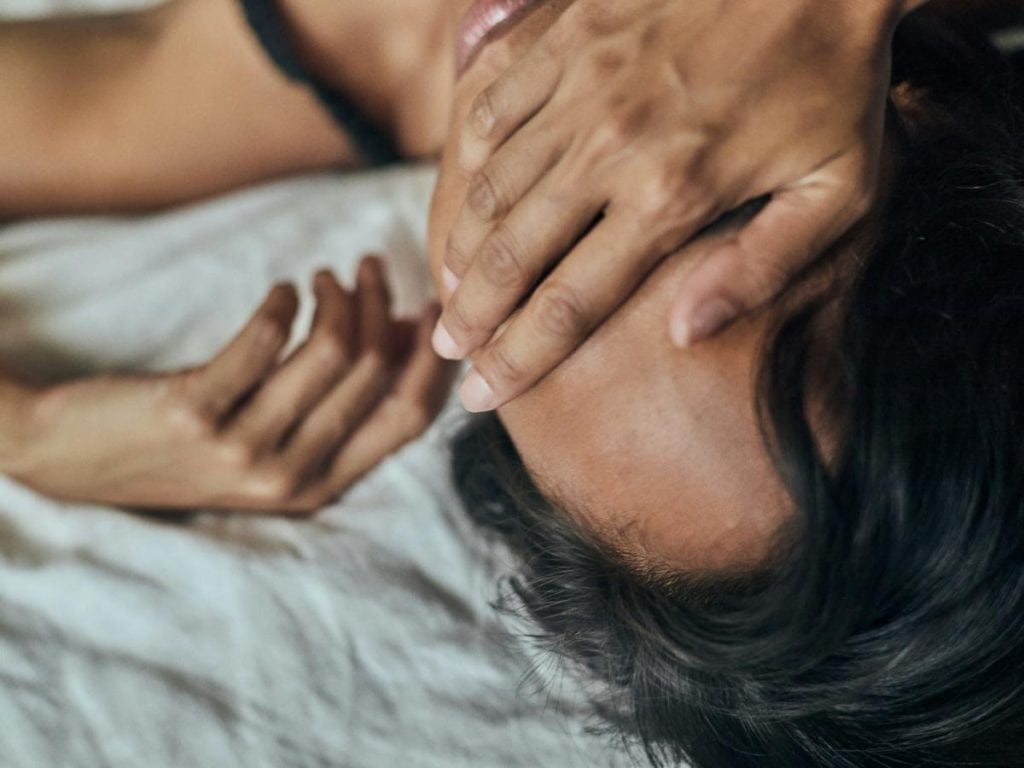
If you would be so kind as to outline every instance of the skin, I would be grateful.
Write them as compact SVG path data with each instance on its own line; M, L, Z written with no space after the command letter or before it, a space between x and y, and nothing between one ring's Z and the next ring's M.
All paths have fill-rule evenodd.
M3 402L20 405L7 414L4 470L44 493L64 498L140 506L196 507L305 512L344 490L360 473L421 430L438 405L447 374L435 357L424 355L422 338L408 363L373 368L371 377L338 340L336 324L323 322L293 359L279 360L289 314L286 297L277 295L253 317L253 328L278 328L275 332L246 331L220 355L194 370L147 377L111 377L67 383L40 391L9 381ZM750 401L753 362L765 325L747 324L718 344L686 353L673 349L659 317L688 260L668 260L640 293L555 374L501 413L541 482L590 516L590 523L646 552L711 566L756 556L780 513L772 474L760 446ZM250 67L229 109L272 114L274 131L294 120L317 119L316 106L290 86L261 58L238 19L217 1L204 5L186 2L163 17L146 17L150 45L138 45L128 33L124 52L168 84L163 94L174 94L173 69L165 69L161 52L205 28L200 14L223 13L223 34L238 47L218 49L233 60L223 68ZM490 46L458 84L452 125L461 126L473 99L524 53L569 5L565 0L542 5L502 41ZM432 251L437 259L465 193L466 176L456 166L458 130L452 133L432 218ZM255 130L224 161L225 185L240 183L269 168L251 169L245 153L251 151L287 165L294 139L273 151ZM312 450L290 444L306 423L335 423L323 410L344 393L336 408L361 414L347 439L326 431ZM107 71L125 69L102 57L95 78L86 78L98 104L136 105L141 95ZM140 189L86 175L87 185L59 185L75 194L68 205L91 201L97 189L109 190L104 206L136 199ZM140 165L136 182L167 181L147 194L154 205L201 192L176 185L191 174L167 177L156 166ZM141 107L124 118L134 120L140 149L128 154L142 164L152 154L141 149L162 136ZM236 117L222 113L215 98L207 104L210 134L238 137ZM358 80L356 74L331 64L329 44L308 36L310 63ZM452 26L467 6L467 0L455 0L437 10ZM344 147L319 145L312 130L306 149L342 158ZM275 88L292 110L265 110ZM216 57L201 35L193 38L197 56ZM70 53L73 65L97 53L82 38L87 50ZM325 379L321 353L339 352ZM308 29L344 29L339 20ZM303 8L318 9L291 5L299 31ZM91 434L88 442L67 440L69 434ZM408 382L386 389L383 377ZM98 420L110 426L102 431L86 428ZM181 157L181 162L205 163L204 157ZM366 404L372 392L381 395L380 403ZM382 120L401 111L379 111ZM742 485L721 481L743 476Z
M456 289L435 332L435 349L446 358L461 359L474 352L475 369L460 393L468 410L490 410L525 391L555 367L623 302L662 259L720 216L749 200L771 195L763 212L703 256L664 313L673 343L683 348L715 334L738 316L763 305L863 217L875 198L893 30L902 16L924 3L920 0L780 0L767 6L759 0L622 0L577 0L472 101L459 118L459 142L452 150L471 182L445 244L446 285Z
M0 68L7 74L0 86L0 98L7 106L0 119L0 219L33 215L154 209L207 196L229 188L299 170L356 162L352 149L308 93L273 75L264 55L246 32L237 8L226 0L183 0L143 13L112 17L0 24Z
M274 67L246 24L238 0L176 0L143 13L93 18L0 24L0 103L0 220L25 216L157 209L206 197L266 179L327 168L355 168L363 163L353 146L307 89L288 80ZM360 3L325 0L282 0L281 9L308 66L326 82L344 91L395 138L401 152L412 159L435 156L446 136L453 50L446 4L393 0Z
M698 570L728 568L760 561L786 512L785 496L763 446L753 409L754 376L764 338L774 318L771 312L756 313L706 344L683 350L674 345L662 320L699 257L731 234L727 232L699 241L660 264L634 296L563 363L529 391L498 411L532 473L543 488L611 542L642 557ZM461 126L475 98L548 29L566 3L557 1L539 8L503 37L489 45L457 83L452 125ZM459 128L449 138L431 214L432 267L442 295L448 295L443 278L445 243L458 215L469 181L458 165Z
M444 403L450 386L450 369L430 348L429 335L438 312L429 310L417 323L393 319L382 264L373 258L362 263L354 290L345 290L329 271L317 274L312 285L318 303L310 336L282 360L298 305L293 286L276 285L239 334L205 365L165 374L107 376L64 383L42 390L23 390L23 412L17 417L22 450L4 454L5 473L51 497L140 508L197 508L294 515L309 515L340 495L372 467L425 430Z
M284 358L297 305L293 286L276 286L239 335L210 360L189 370L143 375L108 375L39 387L0 375L0 470L48 496L142 508L200 508L289 515L308 515L343 493L367 471L424 430L445 402L453 371L430 349L430 332L438 314L429 310L417 321L394 319L381 265L366 261L355 288L343 289L328 272L315 276L316 320L309 336ZM180 0L144 14L0 26L0 98L0 217L161 207L279 175L361 162L312 95L283 78L256 43L234 0ZM366 5L306 0L289 0L282 9L311 68L361 102L409 155L436 150L447 121L429 94L444 98L450 85L451 41L434 33L447 18L444 6L411 7L407 0L385 0L374 6L393 15L403 5L400 22L366 13ZM348 49L350 59L339 61L328 54Z
M143 506L305 510L342 491L356 476L420 431L442 400L449 372L427 352L421 334L410 357L366 366L331 324L319 326L296 357L280 360L289 313L286 289L279 289L254 316L249 327L217 357L196 369L149 376L107 376L39 388L0 375L0 469L53 496ZM178 0L148 13L95 19L0 25L0 218L57 213L158 208L285 174L359 164L352 147L306 90L289 82L273 67L250 34L234 0ZM653 551L673 537L632 514L641 505L649 516L664 507L666 522L706 531L694 540L721 543L700 553L709 563L732 559L725 530L770 530L772 480L757 450L747 384L762 327L755 318L727 338L729 345L704 349L691 358L670 349L652 317L668 307L664 286L683 285L684 265L698 262L706 240L665 261L631 301L576 355L532 392L502 412L532 466L550 489L587 510L614 510L594 523L613 531L631 531L638 546ZM286 21L309 67L362 105L410 156L433 156L448 131L455 20L466 10L467 0L383 0L371 4L325 0L280 0ZM475 101L507 73L512 83L529 57L526 46L532 48L564 18L563 35L581 32L571 23L611 17L566 14L568 0L555 0L538 8L507 42L493 45L461 82L435 217L433 255L439 270L471 175L455 165ZM529 305L533 326L520 324L539 351L575 328L571 294L542 290ZM490 349L475 359L479 371L527 372L515 358ZM321 442L301 449L289 444L308 425L340 423L346 435L314 429ZM323 316L339 316L338 306L363 305L362 295L325 298L320 286ZM700 449L676 455L683 441L661 444L653 435L699 435ZM743 477L747 491L707 496L723 477ZM642 371L653 396L639 403L629 377ZM567 427L576 427L590 451L561 443ZM463 392L486 400L479 375L468 379ZM608 435L627 436L631 452L610 450ZM665 458L685 460L686 479L669 471ZM684 16L710 0L675 1ZM764 520L738 516L756 500ZM639 483L634 466L645 467L658 482ZM635 18L643 21L642 5L622 4ZM628 13L618 14L624 30L634 28ZM764 537L750 533L749 556ZM571 87L599 93L580 78ZM592 0L577 0L577 8L595 10ZM644 174L622 173L621 179L644 179ZM384 323L380 343L392 334Z

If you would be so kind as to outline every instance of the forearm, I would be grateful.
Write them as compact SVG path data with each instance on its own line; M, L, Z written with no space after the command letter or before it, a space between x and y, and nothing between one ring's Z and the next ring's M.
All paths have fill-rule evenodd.
M350 154L346 143L310 95L278 74L251 38L234 0L183 0L148 13L100 19L18 24L0 26L0 102L5 105L0 121L0 217L51 213L153 208L208 195L263 178L343 162Z

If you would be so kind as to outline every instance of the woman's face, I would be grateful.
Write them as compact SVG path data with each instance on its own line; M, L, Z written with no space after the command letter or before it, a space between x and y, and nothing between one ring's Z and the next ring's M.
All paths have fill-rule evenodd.
M755 374L771 317L764 313L741 323L718 338L688 350L675 349L668 336L669 307L674 294L700 250L714 241L710 239L664 261L636 294L577 351L532 390L502 408L499 414L540 488L598 534L630 552L667 565L694 570L734 568L758 563L786 514L786 498L759 434L754 408ZM520 59L572 0L546 1L487 46L461 76L456 86L452 125L431 212L430 239L432 268L443 299L447 298L438 278L447 237L466 193L467 180L456 164L455 150L463 120L475 97L510 64ZM455 17L465 12L472 0L452 0Z

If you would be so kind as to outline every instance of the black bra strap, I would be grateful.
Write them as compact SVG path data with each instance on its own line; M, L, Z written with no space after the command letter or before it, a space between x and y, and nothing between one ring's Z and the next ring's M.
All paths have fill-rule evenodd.
M325 84L306 69L292 40L289 36L276 0L241 0L248 22L265 51L279 69L290 79L309 87L335 121L348 135L368 162L376 166L393 164L401 160L401 156L389 135L371 120L342 92Z

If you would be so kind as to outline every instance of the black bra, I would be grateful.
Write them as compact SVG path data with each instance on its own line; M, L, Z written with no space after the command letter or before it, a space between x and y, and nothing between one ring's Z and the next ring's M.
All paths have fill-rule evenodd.
M274 63L289 79L307 86L315 95L334 120L346 133L369 164L376 166L393 164L401 161L401 156L389 134L377 125L344 93L326 84L307 70L288 32L276 0L241 0L247 21L267 54Z

